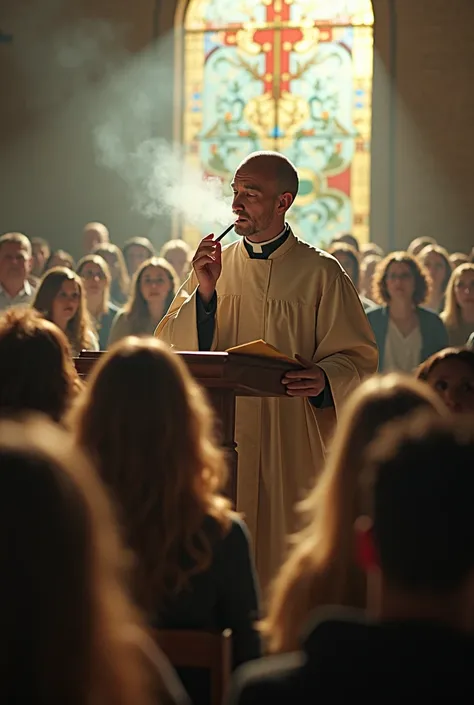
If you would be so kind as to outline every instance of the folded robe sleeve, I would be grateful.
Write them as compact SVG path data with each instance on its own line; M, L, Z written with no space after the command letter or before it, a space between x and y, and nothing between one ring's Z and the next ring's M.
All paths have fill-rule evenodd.
M316 336L317 346L313 360L322 368L326 376L336 410L343 404L347 397L359 384L363 379L377 371L378 355L374 334L368 321L358 294L348 276L342 271L322 294L316 317Z

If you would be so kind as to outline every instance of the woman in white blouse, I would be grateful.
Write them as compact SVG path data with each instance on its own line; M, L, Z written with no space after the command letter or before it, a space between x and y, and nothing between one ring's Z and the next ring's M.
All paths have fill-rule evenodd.
M421 306L427 300L429 293L429 278L414 257L405 252L393 252L377 265L373 286L373 297L380 305L366 312L373 329L379 350L379 370L385 372L391 370L410 372L431 355L447 346L448 342L447 332L439 316L435 313Z

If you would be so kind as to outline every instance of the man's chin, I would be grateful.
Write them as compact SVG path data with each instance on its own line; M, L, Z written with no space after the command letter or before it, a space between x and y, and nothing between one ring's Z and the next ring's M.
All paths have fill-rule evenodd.
M235 223L234 230L237 235L244 237L250 236L255 233L254 226L249 223Z

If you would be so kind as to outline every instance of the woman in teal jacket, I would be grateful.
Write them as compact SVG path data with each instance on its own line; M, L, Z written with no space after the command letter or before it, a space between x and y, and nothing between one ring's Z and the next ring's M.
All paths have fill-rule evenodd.
M378 266L374 277L373 297L380 305L368 310L367 315L374 332L379 350L379 370L383 372L391 370L410 372L431 355L448 346L448 336L443 323L437 314L421 306L426 300L429 294L430 281L428 273L423 270L415 258L404 252L395 252L388 255Z

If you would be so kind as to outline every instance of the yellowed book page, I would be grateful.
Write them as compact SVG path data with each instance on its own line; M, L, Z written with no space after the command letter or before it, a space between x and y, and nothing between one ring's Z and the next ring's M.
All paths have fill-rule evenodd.
M261 357L277 359L298 364L297 360L282 353L275 347L261 339L230 348L226 352L230 353L248 355L252 355Z

